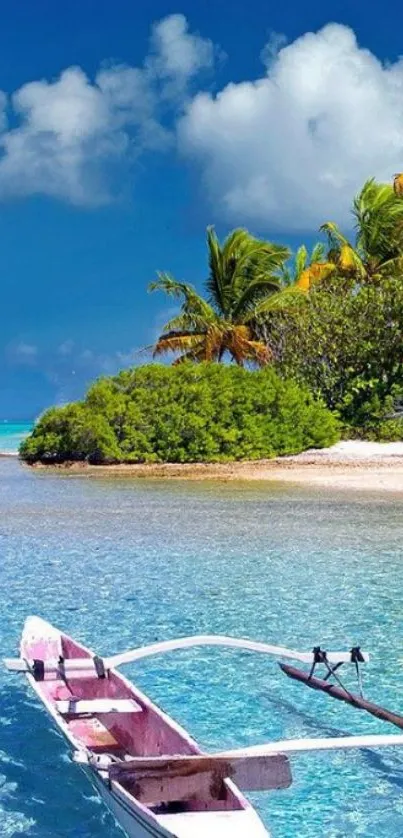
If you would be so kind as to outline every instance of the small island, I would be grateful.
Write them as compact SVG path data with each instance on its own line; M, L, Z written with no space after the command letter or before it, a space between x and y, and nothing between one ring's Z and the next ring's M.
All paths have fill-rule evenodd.
M207 229L208 272L204 297L193 287L163 272L150 287L180 301L180 311L166 324L153 349L154 356L173 355L175 364L148 363L95 381L82 401L47 410L20 448L20 456L29 465L64 466L76 471L94 469L143 475L262 479L295 473L303 465L333 471L346 466L346 456L331 449L340 439L401 443L403 439L403 357L402 352L403 300L403 217L402 176L391 185L368 180L353 203L357 234L353 243L330 221L320 228L326 240L318 243L309 254L303 245L293 257L286 246L258 239L245 230L235 230L221 243L212 228ZM377 467L397 467L397 489L403 486L401 465L385 446L385 457L375 457ZM302 452L330 448L327 458L314 453L298 458ZM360 465L368 469L372 459L363 457Z

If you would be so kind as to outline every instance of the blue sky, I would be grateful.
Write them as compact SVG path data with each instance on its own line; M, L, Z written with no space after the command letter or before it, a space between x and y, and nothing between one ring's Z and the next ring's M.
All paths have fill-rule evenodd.
M314 0L284 0L279 5L257 0L184 0L178 5L156 0L74 0L63 4L48 0L3 4L0 43L0 173L0 268L2 305L0 419L34 418L46 405L80 396L90 378L144 358L136 350L152 342L171 309L166 300L145 290L157 270L168 270L178 277L200 285L205 273L205 225L214 223L221 236L238 224L266 237L297 244L312 241L319 224L329 217L348 227L350 197L367 176L390 179L403 165L403 40L397 3L358 0L328 4Z

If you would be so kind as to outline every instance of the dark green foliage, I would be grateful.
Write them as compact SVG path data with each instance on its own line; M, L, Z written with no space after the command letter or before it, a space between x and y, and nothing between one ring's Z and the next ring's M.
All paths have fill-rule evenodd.
M281 374L291 376L304 383L314 393L323 398L329 408L338 412L346 428L346 432L372 438L403 438L402 424L397 415L403 389L403 281L399 278L380 279L358 287L354 280L335 278L312 290L309 296L299 306L274 316L270 325L270 342Z
M106 417L100 413L90 411L85 404L77 403L58 408L54 407L46 412L32 433L22 444L20 454L26 461L33 462L39 459L43 461L60 462L67 460L77 461L87 459L94 463L117 461L120 453L115 434Z
M214 364L184 364L176 367L151 365L120 372L118 376L97 380L89 390L84 402L50 409L39 421L30 437L21 446L21 457L27 461L61 462L75 460L86 460L92 463L133 462L187 462L255 459L299 452L311 446L321 447L334 443L338 437L337 421L320 401L316 401L305 388L291 381L282 380L269 368L256 372L237 367Z

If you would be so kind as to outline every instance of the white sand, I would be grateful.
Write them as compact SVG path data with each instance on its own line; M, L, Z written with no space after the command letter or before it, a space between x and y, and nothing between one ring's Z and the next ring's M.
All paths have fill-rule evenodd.
M349 440L340 442L328 448L320 449L311 449L297 456L301 461L305 458L322 458L329 461L348 462L351 460L360 460L364 459L368 460L393 457L403 457L403 442L393 442L385 443L355 440Z

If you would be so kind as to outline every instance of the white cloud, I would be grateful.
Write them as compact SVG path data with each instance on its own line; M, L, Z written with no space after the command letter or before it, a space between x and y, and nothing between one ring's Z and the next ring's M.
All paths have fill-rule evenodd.
M260 79L229 84L216 95L201 92L190 98L201 71L211 69L218 54L211 41L189 31L187 19L175 13L153 25L149 51L140 67L105 65L92 80L78 67L67 68L58 79L29 82L8 98L0 91L0 200L12 196L43 194L85 206L106 203L128 182L127 169L143 151L160 151L174 146L201 170L203 186L216 214L231 223L294 230L312 229L328 218L347 224L352 196L368 176L388 180L403 167L403 60L384 65L370 52L358 46L354 33L344 25L330 24L316 33L307 33L285 47L283 35L273 34L261 55L265 70ZM7 128L6 113L11 112L12 127Z
M11 363L13 364L25 366L32 366L36 364L38 357L39 351L37 346L33 344L30 344L24 341L19 341L9 344L6 348L6 355Z
M189 32L188 24L184 14L173 14L154 25L151 40L152 51L146 63L150 74L155 77L172 83L168 87L168 92L183 92L188 82L201 70L213 66L214 60L214 46L211 41Z
M19 127L1 134L0 145L3 155L0 159L0 197L41 193L56 197L62 197L76 204L99 203L107 199L107 191L101 176L100 162L119 157L127 147L128 137L115 120L120 107L113 105L96 84L92 85L80 68L69 68L54 82L40 81L29 83L12 96L12 104L19 121Z
M384 66L372 53L358 46L354 33L346 26L331 24L316 33L307 33L273 55L273 39L264 55L267 62L267 74L256 81L230 84L215 96L202 92L190 103L179 127L179 142L182 152L198 162L202 169L204 183L214 207L232 223L256 223L286 229L305 229L316 227L328 218L347 223L353 194L367 178L372 176L389 181L403 166L403 60Z
M159 105L174 90L185 94L188 81L204 66L210 66L212 59L212 46L210 42L189 33L186 20L182 15L173 15L159 22L153 29L150 54L145 60L143 67L111 66L101 70L92 82L79 67L71 67L65 70L58 79L52 81L42 80L28 83L11 96L10 102L16 126L7 130L5 119L7 100L6 95L0 92L0 198L38 194L61 198L79 205L96 205L109 200L113 191L113 168L125 161L130 162L145 149L162 149L170 142L170 134L159 121Z

